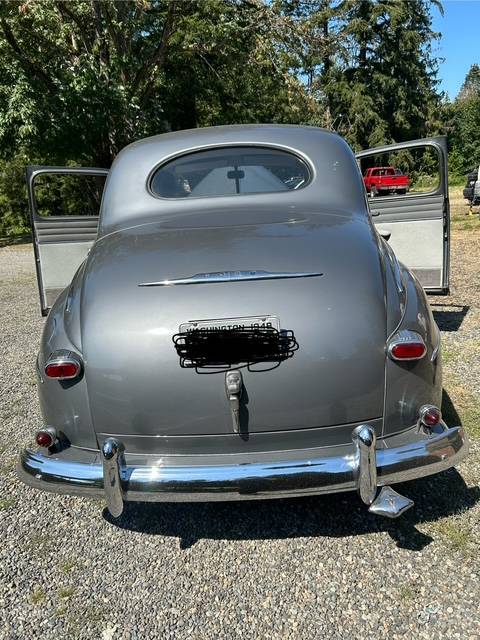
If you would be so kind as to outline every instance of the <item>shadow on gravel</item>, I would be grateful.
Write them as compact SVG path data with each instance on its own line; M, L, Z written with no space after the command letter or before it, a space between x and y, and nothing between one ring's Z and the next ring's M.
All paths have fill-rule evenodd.
M446 389L443 389L442 402L441 410L442 412L442 416L447 425L451 427L460 425L462 424L461 419L455 407L453 402Z
M434 318L438 326L441 331L458 331L464 319L470 308L469 306L465 305L444 304L438 303L432 303L430 300L430 306L432 310ZM435 308L441 306L441 310Z
M354 492L350 493L302 498L278 500L202 503L126 503L123 515L117 519L112 518L106 509L103 514L104 518L114 526L145 534L180 538L180 548L187 549L202 539L235 540L269 540L303 537L334 537L353 536L377 532L387 532L400 548L419 551L432 542L433 538L418 531L415 526L420 523L433 521L471 508L480 498L480 487L467 487L457 470L451 469L438 475L394 486L400 491L415 501L415 506L397 520L390 520L369 514Z

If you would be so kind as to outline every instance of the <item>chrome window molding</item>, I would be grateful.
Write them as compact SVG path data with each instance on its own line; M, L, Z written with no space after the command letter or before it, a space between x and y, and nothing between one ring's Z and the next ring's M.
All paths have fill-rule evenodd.
M161 168L182 157L204 151L209 151L217 149L226 149L234 147L259 148L283 152L292 155L305 164L309 175L308 180L304 181L300 188L287 190L289 194L309 186L314 181L316 174L313 164L309 158L298 150L292 147L273 143L243 142L235 143L229 142L227 143L217 143L201 145L180 151L162 158L151 170L148 175L146 183L147 192L153 197L162 201L171 201L175 202L182 201L189 202L191 198L172 198L161 196L152 189L152 182L155 175ZM225 194L216 195L196 196L195 200L210 198L235 197L235 195ZM267 196L273 193L283 193L281 192L262 192L258 193L249 193L239 194L245 197L256 197L264 195Z

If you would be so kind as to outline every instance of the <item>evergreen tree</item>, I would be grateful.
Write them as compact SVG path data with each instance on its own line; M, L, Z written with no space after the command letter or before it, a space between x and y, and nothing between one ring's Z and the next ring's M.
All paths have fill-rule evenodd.
M319 30L324 37L306 39L307 48L303 58L311 86L315 88L324 104L324 115L328 114L331 127L346 137L353 146L359 149L386 143L421 137L440 127L438 116L440 104L436 88L437 61L432 51L432 42L439 36L432 29L430 10L431 3L426 0L405 0L399 3L388 0L359 0L296 2L284 2L284 10L291 12L305 23L304 29L311 35Z
M457 97L457 101L461 101L469 98L476 95L480 95L480 68L478 64L473 64L468 72Z
M451 108L451 141L452 151L450 155L450 166L453 173L457 175L464 175L480 166L480 67L475 63L470 69L459 93Z

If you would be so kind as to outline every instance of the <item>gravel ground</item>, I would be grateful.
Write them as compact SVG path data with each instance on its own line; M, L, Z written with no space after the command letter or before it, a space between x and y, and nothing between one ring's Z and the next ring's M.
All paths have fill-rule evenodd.
M243 503L176 505L129 505L121 519L114 523L98 501L43 494L20 484L13 469L19 448L31 444L33 431L41 421L35 393L34 360L43 321L39 314L31 248L27 245L0 248L0 400L1 435L0 440L0 638L10 640L92 638L100 640L166 638L355 638L480 639L480 566L479 562L480 506L479 386L480 292L480 222L475 218L463 223L463 210L458 210L452 246L453 294L447 299L432 298L434 311L443 331L446 359L446 413L462 420L474 438L471 456L458 469L401 486L399 490L415 500L416 506L398 521L385 521L368 514L354 494L292 500Z

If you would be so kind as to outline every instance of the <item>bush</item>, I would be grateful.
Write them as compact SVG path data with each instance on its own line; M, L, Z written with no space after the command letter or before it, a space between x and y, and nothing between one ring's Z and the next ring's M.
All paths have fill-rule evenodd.
M28 200L25 182L25 168L28 163L26 158L23 154L19 154L9 161L4 160L0 160L0 237L12 237L24 235L29 233L30 229L28 209Z

